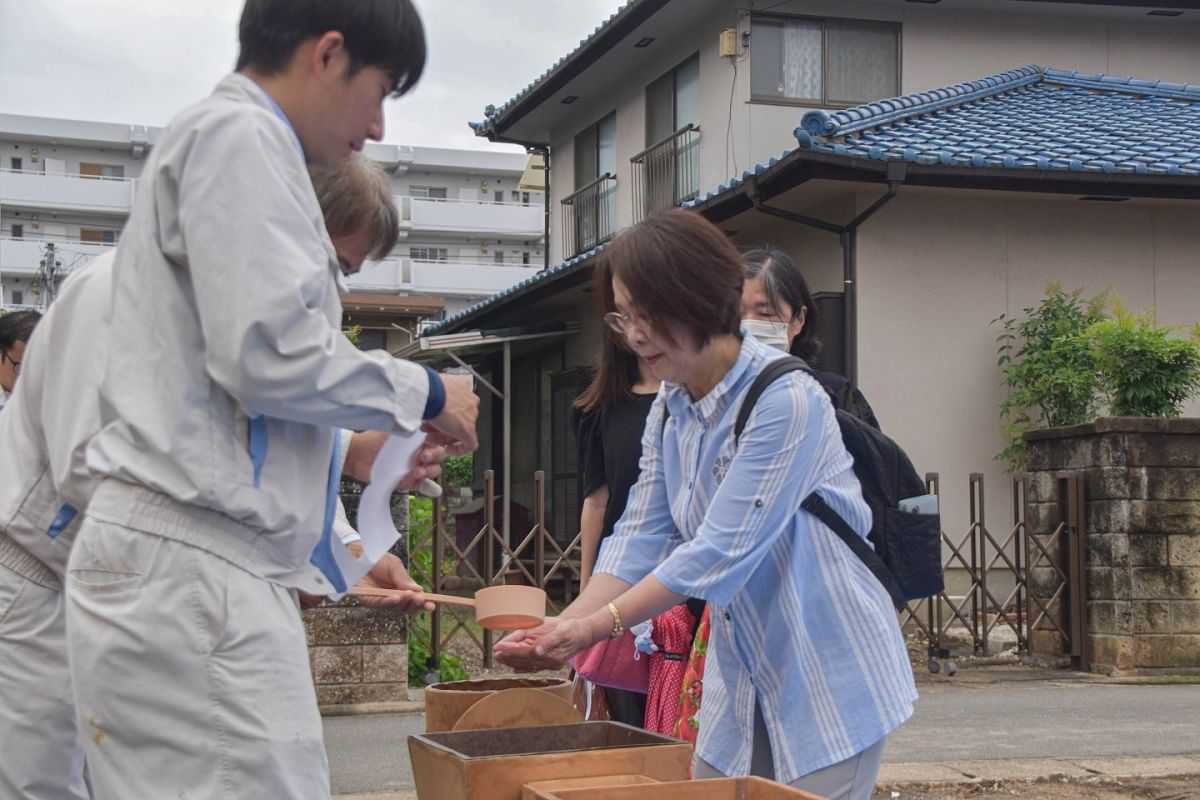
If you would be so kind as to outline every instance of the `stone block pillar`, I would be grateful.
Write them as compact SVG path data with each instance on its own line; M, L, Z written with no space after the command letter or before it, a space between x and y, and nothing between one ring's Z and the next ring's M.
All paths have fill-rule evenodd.
M407 678L408 656L407 646L408 618L403 615L371 609L361 605L356 598L347 598L337 605L319 607L302 612L309 648L310 663L318 701L321 706L404 701L409 699ZM407 493L396 493L392 499L393 518L402 536L392 552L407 561ZM356 519L360 489L349 482L343 485L342 498L351 522Z
M1045 541L1059 520L1057 474L1063 470L1080 471L1084 475L1087 602L1086 607L1087 654L1094 670L1109 671L1143 671L1200 672L1200 419L1102 418L1084 425L1028 432L1028 530ZM1030 572L1030 593L1046 599L1054 583L1049 567ZM1030 637L1033 650L1050 656L1061 652L1061 638L1043 631Z
M334 705L404 701L409 699L407 677L407 618L401 615L377 611L358 605L356 600L349 599L336 606L316 608L303 612L309 647L310 662L319 705Z

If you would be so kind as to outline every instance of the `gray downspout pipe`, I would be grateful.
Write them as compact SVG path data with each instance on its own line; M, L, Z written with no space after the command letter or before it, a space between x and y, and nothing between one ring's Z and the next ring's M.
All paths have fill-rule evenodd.
M857 332L857 230L862 224L896 196L899 186L904 180L906 170L903 162L890 162L888 166L888 187L887 192L847 224L841 225L765 204L759 195L756 186L752 187L749 197L755 209L763 213L838 235L843 253L843 278L845 302L844 330L847 379L856 387L858 383Z

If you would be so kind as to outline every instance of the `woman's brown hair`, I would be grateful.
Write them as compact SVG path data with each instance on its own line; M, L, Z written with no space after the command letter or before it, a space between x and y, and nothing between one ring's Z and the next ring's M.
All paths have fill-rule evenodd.
M586 413L598 408L615 406L632 399L634 394L633 389L640 377L637 356L628 349L620 339L620 335L604 326L602 347L596 361L595 369L589 385L575 402L575 406Z
M596 276L598 292L604 312L615 311L612 282L620 280L635 306L659 335L676 345L671 327L684 328L694 347L701 348L717 335L739 335L742 287L744 270L739 252L721 230L697 213L675 210L654 216L619 233L601 254Z

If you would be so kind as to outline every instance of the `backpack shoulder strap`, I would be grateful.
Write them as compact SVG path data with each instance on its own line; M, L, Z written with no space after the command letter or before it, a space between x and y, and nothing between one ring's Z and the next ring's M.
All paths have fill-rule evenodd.
M905 606L904 596L894 577L879 555L815 490L802 501L801 508L817 517L837 535L863 562L884 586L898 610ZM742 402L734 427L735 440L739 439L757 400L769 385L784 374L795 371L803 371L813 375L811 368L801 359L791 356L769 362L757 376ZM841 412L835 411L839 416L839 428Z
M734 426L734 433L735 441L739 440L755 404L761 395L769 385L783 375L795 371L803 371L811 375L812 371L806 362L796 357L789 356L769 362L762 370L755 379L742 402Z
M907 602L902 591L893 574L876 551L860 536L850 526L817 492L813 492L802 501L801 506L804 510L815 516L831 529L868 568L886 589L897 611L904 608Z

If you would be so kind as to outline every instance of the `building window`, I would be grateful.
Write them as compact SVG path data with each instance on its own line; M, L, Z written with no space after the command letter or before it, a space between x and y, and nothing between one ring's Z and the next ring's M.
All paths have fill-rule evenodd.
M11 302L15 305L22 305L24 302L24 290L12 289L11 292Z
M80 233L80 241L86 243L103 244L112 245L116 243L116 231L110 230L81 228Z
M614 111L577 135L574 141L574 162L575 192L562 200L565 229L564 243L565 257L571 257L594 247L610 238L616 230L616 115Z
M386 335L384 331L378 330L360 330L357 341L357 345L360 350L379 350L386 349Z
M11 169L15 171L21 171L23 168L23 161L21 157L10 157L10 163Z
M79 168L79 176L87 178L99 178L120 179L124 179L124 166L107 164L85 162L81 162Z
M497 250L494 254L494 262L497 264L505 264L505 254L501 251Z
M821 105L850 106L899 95L899 24L872 21L764 16L755 16L752 20L751 53L751 91L754 100L776 100Z
M640 220L653 213L675 207L697 195L699 190L699 59L698 53L646 87L646 149L632 157L634 204L636 219Z
M410 185L409 190L411 197L418 198L438 200L443 200L447 199L447 187L430 186L420 185Z
M531 254L527 251L523 251L521 255L521 261L523 265L531 265Z
M417 261L444 262L448 262L448 248L428 247L409 247L409 255L411 259Z
M13 223L11 227L11 238L23 238L23 232L24 228L23 224L17 224Z
M650 146L665 139L689 123L700 125L700 112L699 57L697 53L646 87L646 146Z
M511 201L514 203L520 203L524 205L531 205L531 199L530 192L525 191L511 190Z

